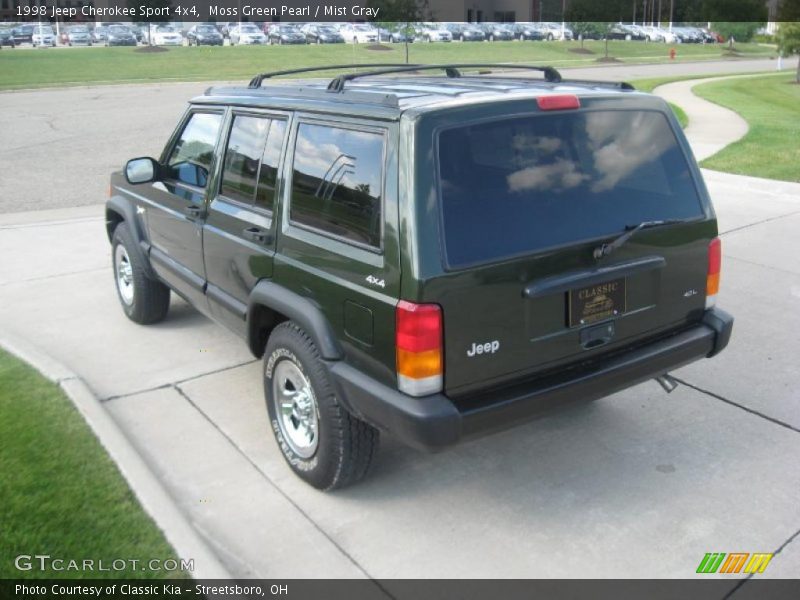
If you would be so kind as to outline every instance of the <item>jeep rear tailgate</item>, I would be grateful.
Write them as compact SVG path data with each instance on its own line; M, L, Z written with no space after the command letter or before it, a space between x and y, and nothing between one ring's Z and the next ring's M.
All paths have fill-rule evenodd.
M618 99L542 103L569 110L540 110L535 104L525 112L488 118L479 110L435 131L437 155L436 181L444 274L425 283L424 300L440 303L444 312L445 392L457 395L508 383L559 367L580 363L700 320L704 311L709 242L716 236L716 222L691 154L661 100L641 108L621 94ZM607 256L596 257L598 249L643 222L671 221L638 231Z

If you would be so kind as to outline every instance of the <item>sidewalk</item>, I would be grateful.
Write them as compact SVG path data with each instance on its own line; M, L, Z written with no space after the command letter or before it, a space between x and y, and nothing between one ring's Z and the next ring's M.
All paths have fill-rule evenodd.
M737 141L746 135L748 128L747 122L735 112L694 95L691 90L696 86L708 82L741 77L743 76L730 76L726 77L696 79L676 82L660 86L654 90L655 94L681 107L689 118L689 123L684 132L689 141L697 160L701 161L715 154L728 145Z
M81 376L190 522L234 576L295 578L512 577L692 577L705 552L778 552L762 577L796 577L800 566L800 516L797 492L800 487L800 368L797 361L800 238L800 186L705 171L718 214L724 254L720 305L737 316L732 345L720 356L674 373L685 384L668 396L652 381L593 403L434 455L416 453L384 437L375 473L360 486L327 495L300 482L284 464L267 426L260 370L242 342L174 297L168 318L161 324L142 328L125 319L115 296L101 206L0 217L0 332L22 337ZM720 131L689 138L694 143L722 143Z

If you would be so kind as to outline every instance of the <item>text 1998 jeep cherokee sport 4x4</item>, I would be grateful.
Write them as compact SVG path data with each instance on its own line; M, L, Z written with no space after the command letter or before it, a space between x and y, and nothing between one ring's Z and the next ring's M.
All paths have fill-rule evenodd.
M666 103L627 85L563 81L555 69L544 67L545 80L463 74L456 65L434 67L369 65L377 70L340 75L327 84L262 86L263 74L243 88L213 88L192 101L159 160L136 158L112 178L106 215L118 294L126 315L141 324L165 318L171 289L212 318L245 337L253 354L263 358L264 389L271 428L290 467L316 488L329 489L353 483L367 474L382 430L417 448L434 449L519 422L572 401L596 399L722 350L728 342L734 319L714 306L719 283L721 249L710 199L684 136ZM447 77L413 73L441 67Z

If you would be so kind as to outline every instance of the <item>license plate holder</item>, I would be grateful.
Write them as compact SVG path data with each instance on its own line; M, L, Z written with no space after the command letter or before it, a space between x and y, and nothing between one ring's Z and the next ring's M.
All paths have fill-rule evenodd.
M570 327L587 325L618 316L626 312L626 278L621 278L613 280L595 284L568 291L568 318Z

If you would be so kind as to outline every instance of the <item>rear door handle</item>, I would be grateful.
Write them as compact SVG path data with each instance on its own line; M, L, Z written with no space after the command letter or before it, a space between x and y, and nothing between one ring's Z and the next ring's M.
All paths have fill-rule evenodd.
M190 219L199 219L202 215L202 208L198 206L193 205L189 205L184 208L184 214Z
M256 227L250 227L243 230L243 234L245 238L257 243L264 244L271 243L272 239L271 233Z

